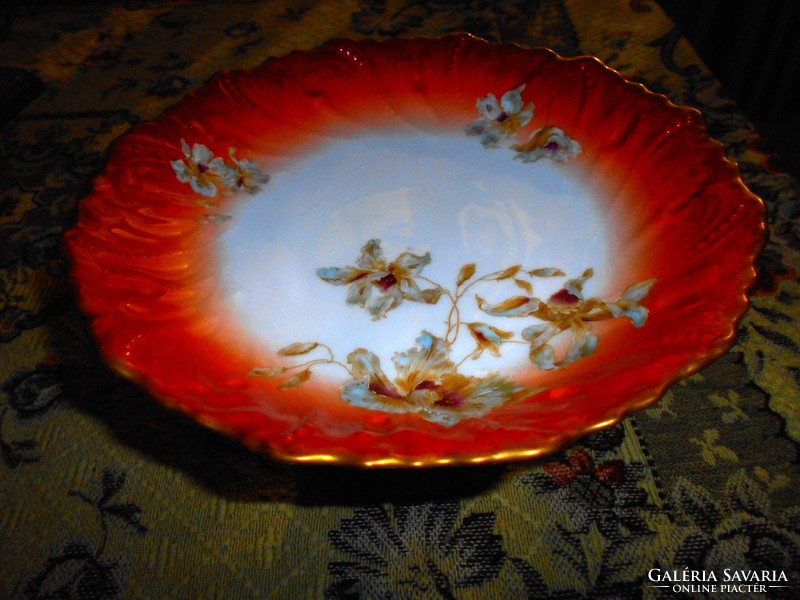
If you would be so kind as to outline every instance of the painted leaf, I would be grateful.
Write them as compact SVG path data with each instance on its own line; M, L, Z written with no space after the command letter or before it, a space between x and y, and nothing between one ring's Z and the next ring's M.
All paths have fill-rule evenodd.
M306 369L291 377L278 388L284 390L301 386L302 385L309 380L312 374L310 370Z
M471 278L472 278L476 271L476 263L470 263L463 266L460 270L457 279L457 286L461 285Z
M632 285L625 289L621 297L623 299L633 302L637 302L645 298L649 293L652 287L655 283L657 279L651 279Z
M498 281L510 278L514 276L522 269L521 265L515 265L508 268L498 274L497 276L492 278L498 280Z
M197 199L196 204L199 206L206 208L219 208L220 204L216 201L212 200L208 198Z
M233 216L223 213L217 214L209 214L204 217L201 222L206 223L224 223L231 220Z
M533 288L532 284L524 280L515 278L514 280L516 285L527 292L529 295L533 295Z
M507 299L495 305L491 305L479 296L475 296L480 309L488 314L495 316L516 317L521 317L529 315L538 309L541 303L538 299L525 296L515 296Z
M252 369L249 373L250 376L263 377L267 378L272 377L278 376L282 374L286 371L286 367L279 366L277 367L266 367L256 368Z
M296 356L306 354L315 349L319 344L315 342L311 342L307 343L293 343L283 348L278 351L278 356Z
M559 277L567 275L559 269L550 267L552 268L542 268L534 269L528 272L531 276L540 277Z
M421 291L421 297L423 301L427 304L436 304L440 299L444 291L440 286L435 288L427 289Z

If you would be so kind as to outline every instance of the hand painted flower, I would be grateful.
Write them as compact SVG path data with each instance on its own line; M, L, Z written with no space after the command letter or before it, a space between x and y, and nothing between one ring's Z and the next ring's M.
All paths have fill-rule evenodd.
M497 148L500 142L508 138L530 122L534 113L534 105L531 101L525 106L522 95L526 85L522 85L516 89L506 92L499 102L494 94L479 99L476 105L482 117L467 126L466 133L472 136L480 136L482 145L487 148Z
M430 304L437 303L444 291L438 287L421 290L415 279L431 261L430 253L421 256L406 252L401 254L392 263L387 263L380 245L380 240L372 239L364 246L355 266L341 268L331 267L318 269L317 274L322 280L333 285L350 285L346 303L363 307L372 315L373 321L386 317L387 312L397 307L405 300Z
M608 307L614 317L625 316L631 319L634 326L638 328L643 326L648 318L649 312L647 308L640 305L639 301L643 300L649 293L656 280L652 279L628 287L617 301L608 305Z
M417 340L417 346L403 353L397 353L393 358L397 373L395 380L390 380L381 369L380 362L375 355L364 349L357 349L347 357L354 378L343 386L341 393L342 398L353 406L396 413L415 413L424 419L448 426L454 425L465 418L479 418L497 406L519 399L530 392L509 378L493 375L483 378L465 376L456 372L456 368L449 356L449 344L427 332L423 332Z
M563 288L552 295L545 301L529 297L513 297L492 306L478 297L478 307L492 316L521 317L531 316L544 321L526 328L521 332L521 337L530 343L529 357L532 362L542 369L554 369L595 353L598 343L598 337L591 329L590 322L625 316L629 317L636 327L643 327L648 315L647 309L638 303L647 296L655 280L653 279L628 287L615 303L607 303L597 298L584 299L583 286L593 275L593 269L587 269L580 277L567 280ZM548 342L567 330L570 334L570 343L564 355L557 360L555 348Z
M572 318L556 323L548 323L529 327L523 330L521 334L523 338L531 343L529 354L532 362L542 369L547 370L556 368L570 363L580 358L592 355L597 348L598 340L597 336L581 318ZM555 349L548 343L551 339L565 330L569 330L572 335L569 347L564 357L560 360L556 360Z
M556 127L549 126L534 131L529 140L523 144L511 146L518 153L513 157L527 163L536 161L542 158L547 158L559 162L564 162L582 152L581 145L575 140L567 136L564 131Z
M221 158L215 158L213 152L203 144L194 144L191 148L183 138L181 144L185 160L176 160L171 163L178 179L183 183L189 183L194 191L206 197L217 196L218 190L212 179L216 177L222 177L224 172L229 168Z
M487 350L493 355L497 357L501 356L500 345L508 341L513 335L513 333L501 330L483 323L469 323L468 328L471 335L476 342L477 346L476 352L473 354L473 358L478 358L483 351Z
M247 159L239 160L235 157L235 149L230 147L229 152L230 158L234 166L225 165L225 171L221 173L221 177L226 186L233 190L243 190L253 194L259 191L263 185L267 184L270 179L270 175L262 171L260 166L255 162Z
M587 280L593 276L593 269L588 269L579 277L566 281L564 287L549 297L533 315L547 322L523 329L521 336L531 343L529 354L531 360L541 369L553 369L573 362L578 359L593 354L597 347L598 337L591 329L588 321L604 319L610 316L605 303L596 298L583 299L583 287ZM571 335L570 343L565 355L560 360L556 359L555 349L548 342L564 331L569 331Z

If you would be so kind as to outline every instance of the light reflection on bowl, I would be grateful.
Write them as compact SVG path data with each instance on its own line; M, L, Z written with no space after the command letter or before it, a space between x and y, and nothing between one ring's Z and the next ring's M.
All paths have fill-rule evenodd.
M539 456L655 402L669 385L706 365L731 346L764 237L764 206L742 183L737 170L706 132L699 114L627 82L592 58L564 60L548 51L490 44L462 34L437 40L334 41L318 49L271 60L253 71L224 73L155 122L135 128L118 142L105 173L82 205L79 223L67 236L82 305L110 364L167 404L258 449L287 460L369 466L425 466L506 461ZM536 285L533 293L519 282L517 294L544 298L591 266L597 273L585 282L585 293L611 303L633 284L657 280L642 303L650 314L640 329L624 316L589 325L597 337L597 349L561 369L543 370L526 360L527 341L498 360L487 351L471 366L473 376L499 370L532 392L481 414L445 423L413 413L369 410L344 401L354 367L337 380L335 364L288 390L285 378L248 376L254 367L284 368L277 349L296 342L332 343L341 366L356 344L373 349L388 370L395 352L409 351L422 330L441 328L443 302L404 301L374 321L361 307L345 305L346 288L326 285L315 269L353 265L370 239L381 240L388 261L404 253L432 256L422 275L452 292L457 272L473 261L489 271L524 263L524 268L557 267L566 273L560 280L524 275ZM481 116L475 103L514 90L535 106L535 114L498 149L486 149L464 129ZM537 130L555 125L580 144L581 153L560 164L514 160L514 154ZM532 323L515 318L492 319L487 308L512 292L487 292L483 302L464 295L458 330L477 319L512 325L516 336ZM430 391L442 382L422 380L416 391ZM400 282L384 279L372 299ZM254 196L234 191L264 185ZM376 394L374 382L362 394Z

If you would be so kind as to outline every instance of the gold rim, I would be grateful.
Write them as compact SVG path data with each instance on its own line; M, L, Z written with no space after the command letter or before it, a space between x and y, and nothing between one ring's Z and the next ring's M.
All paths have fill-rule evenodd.
M761 215L758 225L760 241L747 257L749 264L744 285L740 289L738 312L731 318L727 333L701 355L666 380L653 392L635 402L611 412L606 419L578 429L566 431L544 443L514 448L476 456L427 456L412 458L397 456L369 459L352 453L306 454L281 451L264 441L233 430L215 419L195 413L186 407L153 389L144 377L131 371L120 362L100 352L109 368L128 380L142 387L162 405L187 415L204 426L230 438L237 439L252 451L265 454L276 460L302 465L330 465L371 469L402 468L411 469L502 464L536 459L558 451L584 436L598 430L616 425L632 414L647 408L657 402L673 384L692 375L715 361L734 346L739 325L750 306L748 294L757 276L755 264L768 239L765 204L762 199L753 193L744 182L738 163L727 157L722 143L708 135L703 114L696 108L674 104L666 95L650 91L641 83L629 81L620 73L595 57L585 55L565 58L546 48L530 48L514 43L494 44L467 33L457 33L443 37L425 36L404 39L408 41L415 39L442 40L459 38L490 46L546 51L559 62L591 61L614 75L624 84L636 88L642 93L660 99L666 107L698 116L702 121L707 139L721 150L722 159L736 169L739 174L735 179L745 196L758 207ZM293 52L311 53L319 52L340 42L359 43L353 40L334 39L310 51L297 50ZM266 61L280 59L275 57Z

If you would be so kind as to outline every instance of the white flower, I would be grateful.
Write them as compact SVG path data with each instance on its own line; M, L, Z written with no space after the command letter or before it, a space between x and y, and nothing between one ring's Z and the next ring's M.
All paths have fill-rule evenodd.
M258 192L262 186L269 182L270 178L269 174L263 172L257 163L248 159L238 160L235 156L235 149L230 147L229 152L230 158L234 166L225 165L225 169L221 176L223 181L228 188L235 190L244 190L252 194Z
M491 375L483 378L460 375L449 357L449 344L427 332L423 332L417 339L417 346L403 353L396 353L393 358L398 376L392 381L382 372L379 359L367 350L360 348L351 353L348 358L354 379L346 383L341 390L341 397L351 405L374 410L398 413L415 413L424 419L448 426L454 425L465 418L477 418L483 416L496 407L519 398L530 392L509 378L496 375Z
M476 105L482 117L467 126L466 131L468 135L481 137L481 143L488 148L497 148L500 142L508 138L530 122L534 113L534 106L531 101L525 106L522 97L525 84L513 90L507 91L499 102L492 92L487 96L479 99Z
M639 328L643 326L648 318L649 312L647 308L639 304L649 293L656 280L652 279L633 285L627 288L616 302L608 304L608 308L614 317L626 316L630 319L635 327Z
M439 287L421 290L415 279L431 261L430 252L423 255L417 255L407 252L400 254L394 261L387 263L380 245L380 240L374 239L368 241L361 251L361 255L356 261L356 266L321 268L317 270L317 275L326 282L335 285L349 285L347 304L365 307L374 320L385 318L387 312L397 307L405 300L430 304L435 304L440 298L443 290Z
M215 158L213 152L203 144L194 144L191 148L183 138L181 144L185 160L175 160L171 164L179 181L190 184L194 191L206 197L217 196L218 190L212 179L221 175L227 167L221 158Z
M226 163L222 158L216 157L209 148L201 144L195 144L190 147L186 140L182 138L181 145L185 160L173 160L171 164L179 181L190 184L194 191L206 197L215 197L219 192L218 183L232 190L243 190L254 193L270 180L270 176L262 171L258 164L250 160L236 160L234 147L229 149L229 154L233 165Z

